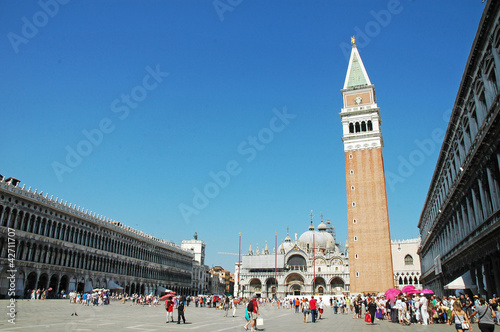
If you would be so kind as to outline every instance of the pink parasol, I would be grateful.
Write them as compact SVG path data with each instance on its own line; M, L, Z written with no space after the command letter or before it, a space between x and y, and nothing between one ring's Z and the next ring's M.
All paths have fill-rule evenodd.
M410 291L415 289L416 288L412 285L406 285L408 286L404 286L402 289L402 292L405 293L409 292Z
M390 289L389 289L385 292L385 296L389 299L393 299L402 292L398 289L392 288Z
M53 289L52 288L48 288L48 291L52 291Z
M424 290L420 291L420 293L425 294L434 294L434 292L432 290L428 289L422 289Z
M420 294L421 292L421 291L417 289L412 289L414 290L408 290L410 291L406 292L407 295L416 294Z

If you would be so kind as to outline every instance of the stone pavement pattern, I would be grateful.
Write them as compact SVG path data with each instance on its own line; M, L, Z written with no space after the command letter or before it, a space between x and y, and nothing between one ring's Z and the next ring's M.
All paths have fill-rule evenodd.
M213 308L197 308L191 305L187 307L185 314L188 324L166 323L166 312L163 306L154 307L135 305L129 302L122 304L113 301L111 305L98 307L70 304L68 300L56 300L36 301L20 300L16 302L16 325L7 322L9 300L0 300L3 314L0 323L1 331L81 331L219 331L244 331L244 307L238 307L235 318L231 316L233 310L229 311L228 317L224 317L224 312ZM454 327L442 324L426 326L417 325L403 326L385 321L377 321L375 325L368 325L361 319L352 319L352 315L335 315L330 308L326 308L322 320L317 323L303 323L303 315L286 309L281 309L269 305L261 307L261 315L264 319L264 326L260 331L370 331L374 332L389 331L409 331L413 332L428 331L436 332L445 331L451 332L456 331ZM177 311L174 309L174 319L177 319ZM474 323L474 331L479 331ZM71 316L76 312L79 316Z

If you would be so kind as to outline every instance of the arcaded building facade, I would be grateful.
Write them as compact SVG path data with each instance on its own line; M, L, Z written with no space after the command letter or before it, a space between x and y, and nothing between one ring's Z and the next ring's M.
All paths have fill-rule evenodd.
M444 294L444 286L469 271L473 282L481 294L489 297L500 292L500 194L500 123L499 119L500 103L500 1L488 1L477 31L458 92L430 186L418 225L422 240L419 252L421 258L422 276L421 281L425 287L431 288L438 294Z
M51 197L43 193L19 187L19 180L0 176L0 297L6 297L11 284L7 278L15 269L15 296L24 298L31 289L52 289L47 295L52 298L62 291L88 291L94 288L105 288L115 292L146 294L158 294L168 288L182 294L191 294L191 280L193 255L177 246L114 221L109 220Z
M376 293L383 292L394 286L391 252L390 232L384 166L382 153L383 143L381 125L380 109L377 104L375 90L366 71L355 43L354 37L352 37L352 50L344 85L341 91L343 96L343 106L340 115L342 121L346 171L347 206L350 262L350 285L352 293Z

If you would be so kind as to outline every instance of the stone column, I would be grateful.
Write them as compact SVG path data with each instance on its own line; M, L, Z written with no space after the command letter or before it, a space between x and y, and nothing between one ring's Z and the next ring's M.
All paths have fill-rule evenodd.
M0 214L0 222L3 220L6 208L7 208L5 205Z
M499 203L499 199L500 193L498 183L495 178L494 178L491 170L490 167L486 167L487 176L488 182L488 186L490 194L493 210L494 211L498 210L500 208Z
M478 286L478 282L476 276L476 268L475 264L472 264L470 267L470 271L469 271L471 276L472 284L476 286Z
M490 209L488 206L489 202L486 200L484 190L482 184L482 182L480 178L477 179L477 180L481 206L483 215L483 217L482 221L485 221L488 217L490 214Z
M494 279L491 274L491 266L492 262L491 257L486 257L484 265L484 271L486 282L486 299L490 299L494 293L494 288L495 284L494 283Z
M4 216L5 220L5 221L4 223L2 219L1 218L0 220L2 220L2 225L5 225L3 226L8 227L9 223L13 213L11 208L10 210L9 208L9 212L8 214Z
M486 293L484 285L484 279L483 266L483 262L479 262L481 263L477 266L476 273L476 275L478 283L477 282L478 287L478 291L481 295L485 295Z
M483 66L480 66L481 74L482 79L485 93L485 99L488 111L491 106L493 102L496 95L495 87L494 86L493 82L490 81L484 72Z
M467 116L469 120L469 125L471 136L471 142L473 142L478 131L478 129L477 124L475 120L469 112L467 112Z
M11 215L7 221L6 226L10 228L14 228L14 225L16 221L18 218L20 212L21 211L17 210L17 213L12 216L12 212Z
M474 215L474 228L481 223L482 219L481 214L481 212L478 206L478 202L476 194L473 188L471 188L472 199L472 203Z
M472 140L467 131L466 128L462 127L462 130L464 141L465 150L466 152L469 151L471 144ZM470 125L469 126L470 128Z
M491 44L491 50L493 57L495 66L494 71L495 69L496 83L499 88L500 86L500 61L499 50L493 47L493 44Z
M500 292L500 258L498 258L498 250L492 257L492 264L493 276L495 284L495 289L491 290L494 291L492 292L498 295Z
M478 121L478 125L479 129L481 127L486 116L487 111L486 109L486 105L479 100L479 96L476 93L474 89L475 88L472 88L474 95L474 100L476 107L476 113Z

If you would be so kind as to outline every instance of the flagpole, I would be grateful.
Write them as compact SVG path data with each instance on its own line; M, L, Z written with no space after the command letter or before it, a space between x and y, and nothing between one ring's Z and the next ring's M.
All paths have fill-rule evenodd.
M277 277L277 250L278 252L277 243L277 230L275 233L275 276L276 290L277 292L277 284L278 286Z
M239 247L238 270L238 295L240 295L241 291L240 277L241 275L241 232L239 232Z
M316 273L315 266L315 230L313 230L313 272L314 270L313 277L313 294L314 296L315 286L315 271Z

